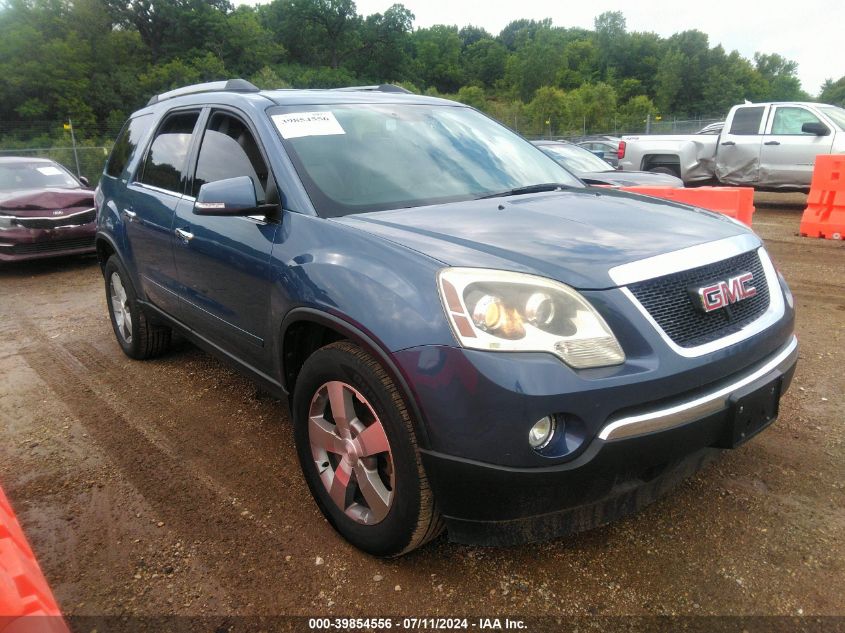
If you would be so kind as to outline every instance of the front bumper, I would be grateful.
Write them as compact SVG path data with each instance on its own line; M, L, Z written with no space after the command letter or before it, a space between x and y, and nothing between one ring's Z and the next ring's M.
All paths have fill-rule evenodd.
M89 222L81 225L46 229L19 228L8 230L0 231L0 262L12 262L89 253L95 252L95 244L96 222Z
M791 381L798 355L797 340L792 335L786 344L744 370L691 393L623 411L611 417L574 459L553 465L527 468L493 464L430 450L422 450L424 465L451 538L457 542L503 545L539 540L595 527L642 508L698 469L718 448L732 445L735 412L732 402L733 395L771 389L776 398L786 391ZM773 417L754 433L773 422Z

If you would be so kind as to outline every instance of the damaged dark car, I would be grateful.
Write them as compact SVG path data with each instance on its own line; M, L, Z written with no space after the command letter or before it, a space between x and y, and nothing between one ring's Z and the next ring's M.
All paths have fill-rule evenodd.
M0 263L90 253L95 251L96 213L92 191L84 178L78 178L61 165L49 159L18 157L2 157L0 161Z

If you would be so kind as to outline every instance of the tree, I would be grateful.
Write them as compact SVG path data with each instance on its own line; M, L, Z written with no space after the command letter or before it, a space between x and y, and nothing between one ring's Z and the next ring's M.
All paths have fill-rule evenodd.
M361 33L362 44L355 56L353 66L359 74L373 79L378 82L391 82L400 81L410 74L412 45L411 36L414 15L401 4L394 4L382 14L376 13L367 17L364 21Z
M294 60L309 65L327 65L335 70L356 51L360 45L360 29L363 21L356 11L356 6L353 0L273 0L262 12L262 21L285 46Z
M800 82L797 76L797 62L786 59L778 54L762 54L758 52L753 55L757 71L768 84L769 88L767 98L773 101L805 100L810 97L802 90Z
M474 86L463 86L458 92L456 97L458 101L465 104L480 110L487 110L487 102L484 91L480 87Z
M627 44L626 21L622 12L616 11L606 11L594 19L595 35L600 53L600 65L603 78L608 78L616 74L618 68L624 63L624 59L627 55Z
M845 107L845 75L835 82L830 79L826 80L823 85L819 97L819 102Z
M605 131L614 128L614 119L617 109L617 98L615 90L608 83L600 82L595 84L586 84L573 91L569 92L567 96L567 107L569 115L569 123L572 129L593 130Z
M474 42L465 48L462 54L462 62L464 66L467 80L471 82L476 82L488 87L493 87L495 83L503 77L508 56L508 50L499 42L488 37Z
M435 25L429 28L416 30L412 37L416 54L416 72L424 86L434 86L439 92L452 93L457 92L463 81L463 76L460 60L462 44L456 26Z
M554 131L560 129L568 117L567 104L567 96L563 91L555 87L543 86L537 90L534 97L526 108L532 128L536 131L552 135Z

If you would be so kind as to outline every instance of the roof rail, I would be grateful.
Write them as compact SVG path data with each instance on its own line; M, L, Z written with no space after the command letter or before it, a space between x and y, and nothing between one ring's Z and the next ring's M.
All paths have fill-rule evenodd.
M335 91L367 91L376 92L412 94L410 91L400 86L392 84L379 84L381 85L360 86L344 87L331 89Z
M228 80L195 84L179 88L151 97L147 104L149 106L164 100L186 95L208 92L224 91L229 92L259 92L260 89L248 81L238 78Z

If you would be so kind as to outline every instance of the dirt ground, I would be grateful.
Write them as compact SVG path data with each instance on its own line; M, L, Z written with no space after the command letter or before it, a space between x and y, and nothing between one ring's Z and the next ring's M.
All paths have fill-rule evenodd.
M444 538L400 560L380 561L358 552L338 537L319 514L300 475L284 405L260 394L252 384L187 343L151 363L131 361L120 352L108 323L101 273L92 258L3 267L0 277L0 478L66 615L258 614L375 616L382 615L756 615L845 615L845 414L845 243L797 237L803 196L759 195L754 225L795 292L801 350L798 370L775 425L744 446L727 454L671 494L634 517L578 536L503 550L452 545Z

